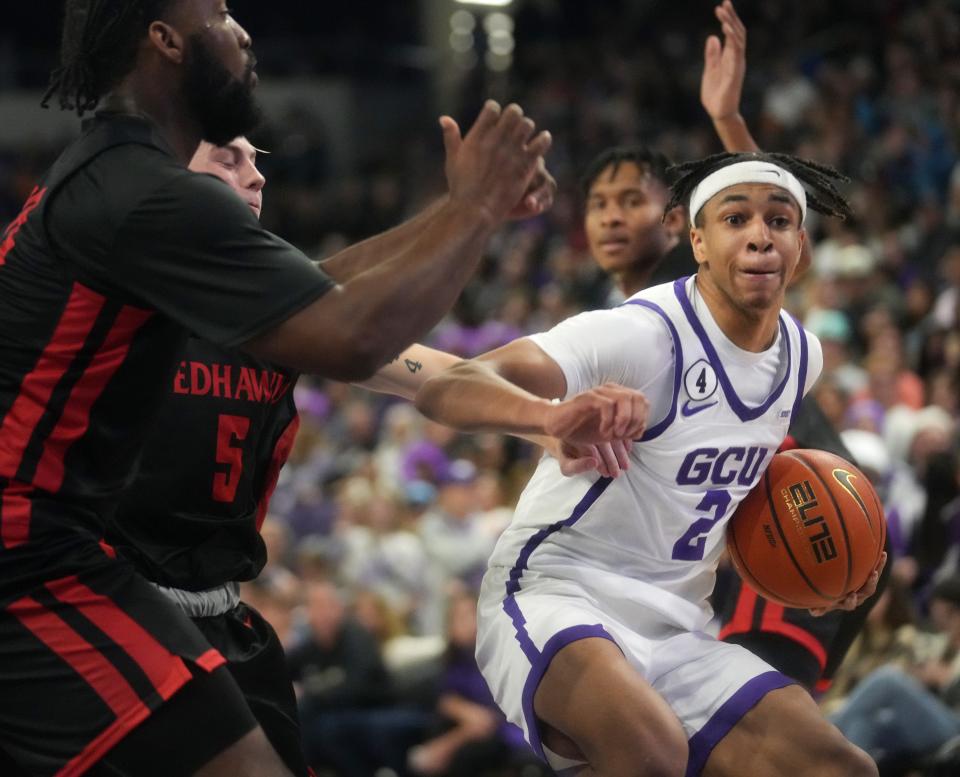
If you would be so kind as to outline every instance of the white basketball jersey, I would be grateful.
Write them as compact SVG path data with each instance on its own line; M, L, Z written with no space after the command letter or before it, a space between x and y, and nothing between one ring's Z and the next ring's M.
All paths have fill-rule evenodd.
M724 547L725 525L740 501L758 481L785 436L805 390L818 375L823 361L818 342L791 317L781 312L776 345L763 354L748 354L727 342L707 311L698 317L694 277L658 286L635 295L617 310L585 314L599 321L643 326L661 347L645 346L643 352L623 353L623 359L663 358L663 365L650 365L641 373L655 377L644 386L629 368L617 373L625 385L645 391L652 399L651 425L632 449L629 469L617 479L599 478L595 474L566 478L553 458L545 455L521 496L512 522L491 556L491 565L510 568L510 577L520 586L522 578L551 577L576 581L601 600L606 592L640 601L683 629L703 628L711 614L706 598L713 590L717 563ZM569 377L577 369L566 360L557 359ZM551 346L545 337L533 339L551 356ZM732 355L722 361L718 350Z

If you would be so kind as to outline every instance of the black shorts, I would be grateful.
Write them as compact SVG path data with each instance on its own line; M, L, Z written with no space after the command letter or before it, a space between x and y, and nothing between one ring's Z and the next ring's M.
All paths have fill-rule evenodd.
M187 775L257 726L228 673L219 669L226 659L210 645L191 621L127 563L115 560L108 550L87 539L69 547L69 574L64 574L64 556L51 560L48 568L58 571L43 583L13 593L9 578L0 609L0 763L13 762L26 774L70 777L83 774ZM102 771L101 767L119 751L126 766ZM43 577L43 566L30 572L31 582ZM129 738L139 743L135 748L117 746Z
M301 731L295 694L290 680L283 648L273 628L254 608L243 603L224 615L193 619L195 623L211 645L227 659L226 666L235 680L251 711L272 745L291 772L298 777L306 777L309 773L302 747Z
M826 690L855 638L887 583L892 565L889 559L878 583L877 593L853 611L833 611L818 617L811 615L808 610L787 608L767 601L743 583L736 574L731 574L721 602L715 602L722 626L718 637L724 641L741 645L811 691Z

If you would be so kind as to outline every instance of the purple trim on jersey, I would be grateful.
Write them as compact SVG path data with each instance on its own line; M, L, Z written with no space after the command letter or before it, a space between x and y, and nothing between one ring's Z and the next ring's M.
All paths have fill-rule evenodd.
M522 708L527 727L529 743L538 756L546 760L543 750L543 745L534 708L534 697L542 679L554 657L560 650L573 642L588 638L604 638L616 644L613 638L600 623L592 625L579 625L566 628L552 636L545 645L543 650L533 662L522 692Z
M776 671L770 671L753 677L721 705L701 729L689 739L689 756L685 777L699 777L712 751L733 727L770 692L796 683L795 681Z
M675 366L673 398L669 412L663 419L654 426L646 430L640 439L641 443L654 439L662 434L675 419L677 410L679 389L682 381L683 363L683 355L682 346L679 334L671 319L661 307L650 301L637 299L626 301L623 305L639 305L647 308L659 314L664 320L673 338L675 350Z
M795 317L790 316L798 330L800 341L800 352L798 378L798 385L797 396L793 407L791 420L797 416L804 394L808 364L808 344L806 334L803 327Z
M595 481L585 495L576 505L568 518L554 523L537 531L524 545L506 583L506 595L502 605L504 612L510 617L516 631L516 638L524 654L533 665L540 660L540 654L526 630L526 622L514 596L520 589L520 580L532 554L546 538L564 528L571 526L580 519L612 482L612 478L602 477Z
M780 332L785 344L787 355L787 368L781 381L764 403L757 407L751 408L745 405L736 393L723 367L721 360L701 323L697 317L686 294L685 285L687 278L679 278L674 284L675 293L691 327L697 336L716 374L731 408L742 421L752 421L762 416L781 397L791 372L792 356L788 333L782 316L779 317ZM805 347L805 337L803 343Z

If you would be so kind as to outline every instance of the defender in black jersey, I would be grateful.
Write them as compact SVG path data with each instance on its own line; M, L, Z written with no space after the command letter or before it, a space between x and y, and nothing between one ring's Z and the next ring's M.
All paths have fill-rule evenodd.
M62 61L48 92L82 114L103 100L104 108L55 162L0 240L0 760L35 775L124 774L287 775L216 650L187 616L102 540L104 527L135 472L140 448L175 376L188 332L227 349L241 347L260 360L345 379L366 378L440 318L471 274L492 231L512 211L537 212L550 195L550 184L530 190L550 141L516 108L488 103L464 139L449 119L445 125L451 193L442 204L385 236L362 244L341 258L352 271L339 286L293 247L262 229L250 210L222 182L184 168L203 136L220 144L250 129L254 77L250 38L219 0L66 0ZM233 486L230 469L241 427L227 423L223 453L224 496ZM250 392L281 391L258 380Z

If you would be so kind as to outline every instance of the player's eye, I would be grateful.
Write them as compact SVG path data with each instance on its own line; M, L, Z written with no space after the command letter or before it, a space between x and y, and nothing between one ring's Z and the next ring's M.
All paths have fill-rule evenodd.
M741 225L745 222L744 218L741 214L735 213L724 216L723 221L733 226L737 226Z
M769 223L774 227L778 229L785 229L790 227L791 223L790 219L784 216L776 216L771 219Z

